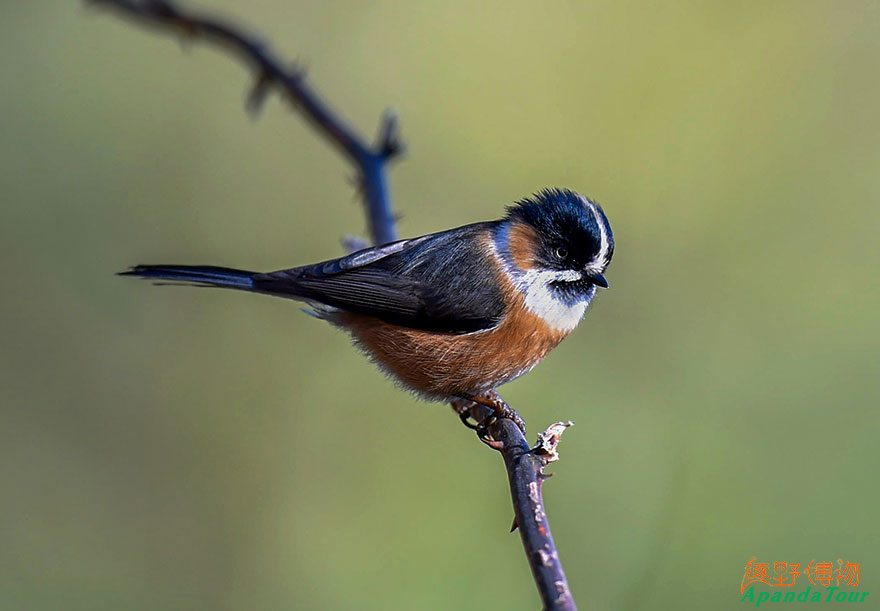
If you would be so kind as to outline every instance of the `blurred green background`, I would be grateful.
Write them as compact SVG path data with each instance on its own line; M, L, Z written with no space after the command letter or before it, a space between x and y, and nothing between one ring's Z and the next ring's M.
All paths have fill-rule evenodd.
M362 132L372 136L385 106L398 108L409 154L390 171L400 233L411 236L501 215L503 206L545 186L571 186L603 203L618 240L608 291L601 293L580 328L536 370L503 391L536 432L555 420L573 419L545 499L571 588L582 609L736 609L746 560L799 562L848 560L861 563L861 589L880 597L878 382L880 223L880 5L866 2L563 3L327 2L200 2L262 33L282 56L301 61L315 87ZM221 52L142 29L80 3L5 2L0 7L0 266L4 282L0 321L0 609L536 609L539 605L518 537L507 533L512 513L500 458L476 441L445 406L420 404L388 383L333 329L300 313L295 303L228 292L157 288L112 274L138 262L184 262L273 269L337 256L341 234L364 234L365 223L345 162L275 95L255 122L242 109L252 74Z

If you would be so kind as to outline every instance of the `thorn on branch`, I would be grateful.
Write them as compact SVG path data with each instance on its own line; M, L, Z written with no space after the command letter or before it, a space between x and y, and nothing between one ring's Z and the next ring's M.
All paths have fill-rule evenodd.
M387 108L381 121L376 144L376 151L378 155L387 160L404 153L405 147L400 137L398 115L396 111L392 108Z
M365 197L365 177L363 173L359 173L348 176L345 180L346 183L354 189L356 196L361 198Z
M179 23L181 34L180 43L182 48L188 50L191 44L198 39L201 33L198 25L192 21L188 20L181 20Z
M274 81L273 77L265 72L261 72L247 95L245 106L248 113L254 119L262 110L271 87Z

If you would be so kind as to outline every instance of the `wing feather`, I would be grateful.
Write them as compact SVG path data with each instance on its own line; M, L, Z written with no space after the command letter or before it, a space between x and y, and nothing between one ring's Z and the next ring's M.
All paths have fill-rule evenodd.
M298 297L343 310L377 317L387 322L420 329L456 333L465 333L493 327L504 314L504 303L491 267L486 264L486 254L481 249L481 238L492 229L493 223L480 223L448 231L363 250L348 256L308 266L257 275L254 279L255 289L280 296Z

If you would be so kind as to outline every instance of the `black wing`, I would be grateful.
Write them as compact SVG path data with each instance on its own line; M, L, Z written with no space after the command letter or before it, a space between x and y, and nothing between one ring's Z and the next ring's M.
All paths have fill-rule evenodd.
M493 229L494 223L479 223L460 228L364 250L342 258L303 267L257 275L253 276L255 290L281 296L298 297L344 310L373 316L394 324L426 330L457 333L473 332L495 326L503 315L505 307L492 267L487 265L486 254L481 245L488 231Z

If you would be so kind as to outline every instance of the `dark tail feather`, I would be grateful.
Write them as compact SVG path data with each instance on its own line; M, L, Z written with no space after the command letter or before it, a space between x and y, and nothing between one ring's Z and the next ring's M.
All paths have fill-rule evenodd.
M256 274L252 272L220 267L206 266L160 265L139 265L117 275L136 276L146 278L176 282L191 283L201 286L211 286L250 290L254 289L254 283L253 279Z

